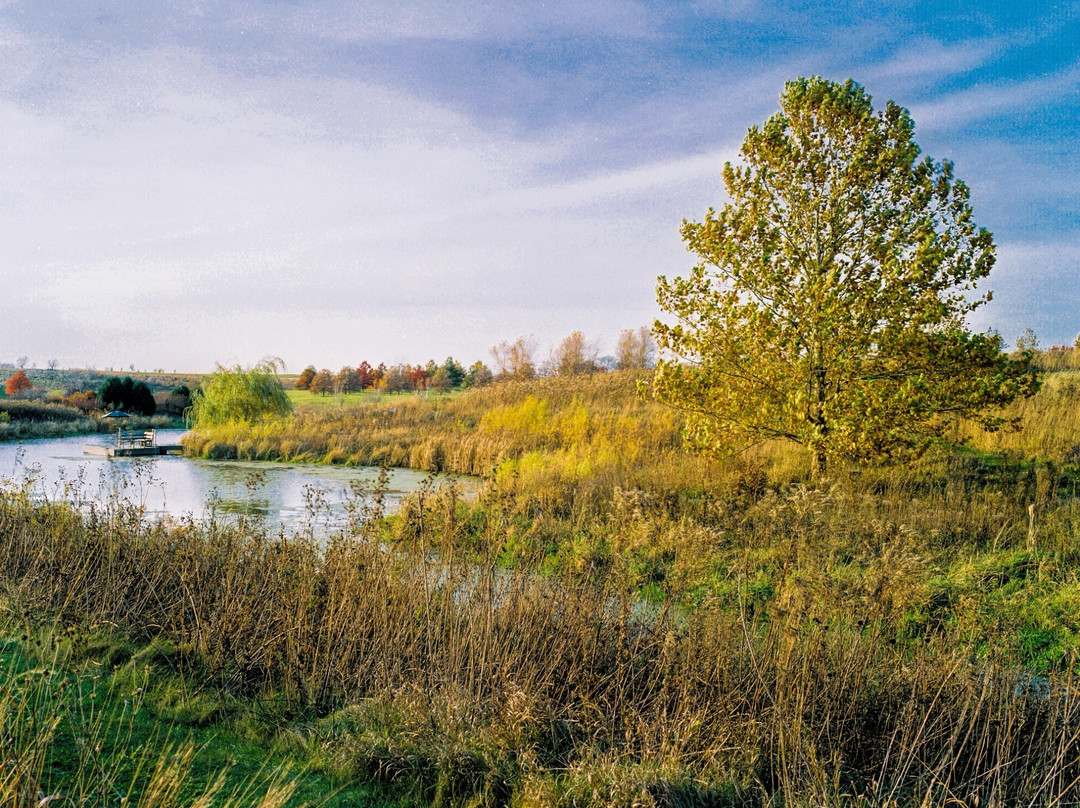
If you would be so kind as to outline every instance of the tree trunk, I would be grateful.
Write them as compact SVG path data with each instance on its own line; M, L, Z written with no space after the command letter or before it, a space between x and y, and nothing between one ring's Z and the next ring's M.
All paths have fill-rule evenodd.
M813 453L812 470L812 477L815 482L821 481L825 476L827 472L828 459L824 443L829 430L825 415L827 372L822 363L821 351L819 347L818 352L818 364L815 368L812 375L811 410L810 421L815 426L817 434L811 448Z

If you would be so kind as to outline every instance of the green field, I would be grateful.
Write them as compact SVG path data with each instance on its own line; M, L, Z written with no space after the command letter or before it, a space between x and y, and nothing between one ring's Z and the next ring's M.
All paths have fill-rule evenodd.
M385 399L389 394L371 391L337 394L332 395L314 394L307 390L287 389L286 393L295 406L308 406L320 409L334 407L340 407L354 405L366 401Z

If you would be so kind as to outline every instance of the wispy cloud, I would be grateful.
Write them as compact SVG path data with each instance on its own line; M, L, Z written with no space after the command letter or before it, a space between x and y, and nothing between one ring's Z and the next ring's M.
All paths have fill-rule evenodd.
M868 80L905 79L923 79L929 76L937 78L966 72L986 64L1000 48L1000 40L983 39L953 43L946 43L936 39L923 39L906 45L899 50L887 56L884 61L868 69Z
M1069 68L1049 75L1042 75L1018 81L999 81L984 83L913 105L910 110L922 129L955 129L966 124L1006 116L1016 116L1053 103L1063 97L1072 97L1074 105L1080 98L1080 62Z
M287 32L293 35L317 37L340 43L384 42L406 39L455 40L480 40L497 42L534 41L543 37L593 36L604 37L637 37L654 35L656 17L648 4L621 0L550 0L541 4L524 0L468 0L452 3L434 3L423 0L405 0L401 2L333 3L286 8L276 3L253 3L244 19L247 26Z

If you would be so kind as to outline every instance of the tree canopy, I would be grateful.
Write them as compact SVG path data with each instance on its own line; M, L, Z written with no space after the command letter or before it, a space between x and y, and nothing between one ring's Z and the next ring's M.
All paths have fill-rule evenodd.
M299 390L308 390L317 372L313 365L309 365L300 373L295 383L295 388Z
M822 474L830 457L875 458L917 450L941 432L944 413L957 413L993 428L1002 423L994 409L1035 387L1026 361L1006 358L998 335L968 333L964 317L991 298L975 289L995 264L992 235L973 221L968 186L953 176L953 164L920 157L909 112L890 101L877 112L864 88L850 80L842 84L815 77L788 81L781 96L781 109L761 127L751 127L742 145L740 165L725 164L722 177L730 201L718 212L710 208L702 222L683 222L683 241L701 260L686 278L658 279L658 303L674 320L653 326L659 345L669 356L657 365L654 386L656 398L687 410L689 442L702 449L723 450L771 439L787 439L810 449L817 474Z
M292 405L277 375L283 366L280 360L267 357L249 369L241 366L226 367L218 365L216 371L203 382L201 389L195 391L192 397L191 418L192 426L196 429L226 424L232 422L254 422L268 418L283 417L292 412Z
M562 340L552 353L551 362L552 371L556 374L562 376L585 375L595 373L602 369L597 360L599 350L595 343L588 341L581 330L576 330Z
M652 368L655 362L656 343L648 327L643 326L636 330L626 329L620 333L617 344L616 365L616 370L635 370Z
M491 348L491 354L497 368L498 377L502 379L530 379L536 376L536 367L533 359L537 345L536 338L532 334L528 336L522 336L512 343L504 340Z
M18 369L12 376L8 378L5 384L5 393L9 396L17 396L33 388L33 385L26 373L22 369Z
M134 414L153 415L156 411L156 403L152 392L147 384L140 380L136 381L130 376L121 377L113 376L105 380L98 389L98 399L105 409L120 409Z
M494 377L492 372L482 361L478 360L469 367L465 375L463 383L466 388L482 387L492 383Z
M334 390L334 375L329 369L325 368L317 372L310 381L308 388L311 393L327 396L331 395Z

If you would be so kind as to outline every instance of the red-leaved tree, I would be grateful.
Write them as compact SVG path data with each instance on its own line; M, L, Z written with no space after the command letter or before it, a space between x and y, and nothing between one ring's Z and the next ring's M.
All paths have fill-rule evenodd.
M33 384L22 369L19 369L5 382L5 393L9 396L16 396L33 388Z
M309 390L311 383L317 372L313 365L308 365L300 374L295 383L295 388L299 390Z
M375 372L371 365L365 360L360 363L357 368L361 390L370 388L375 385Z

